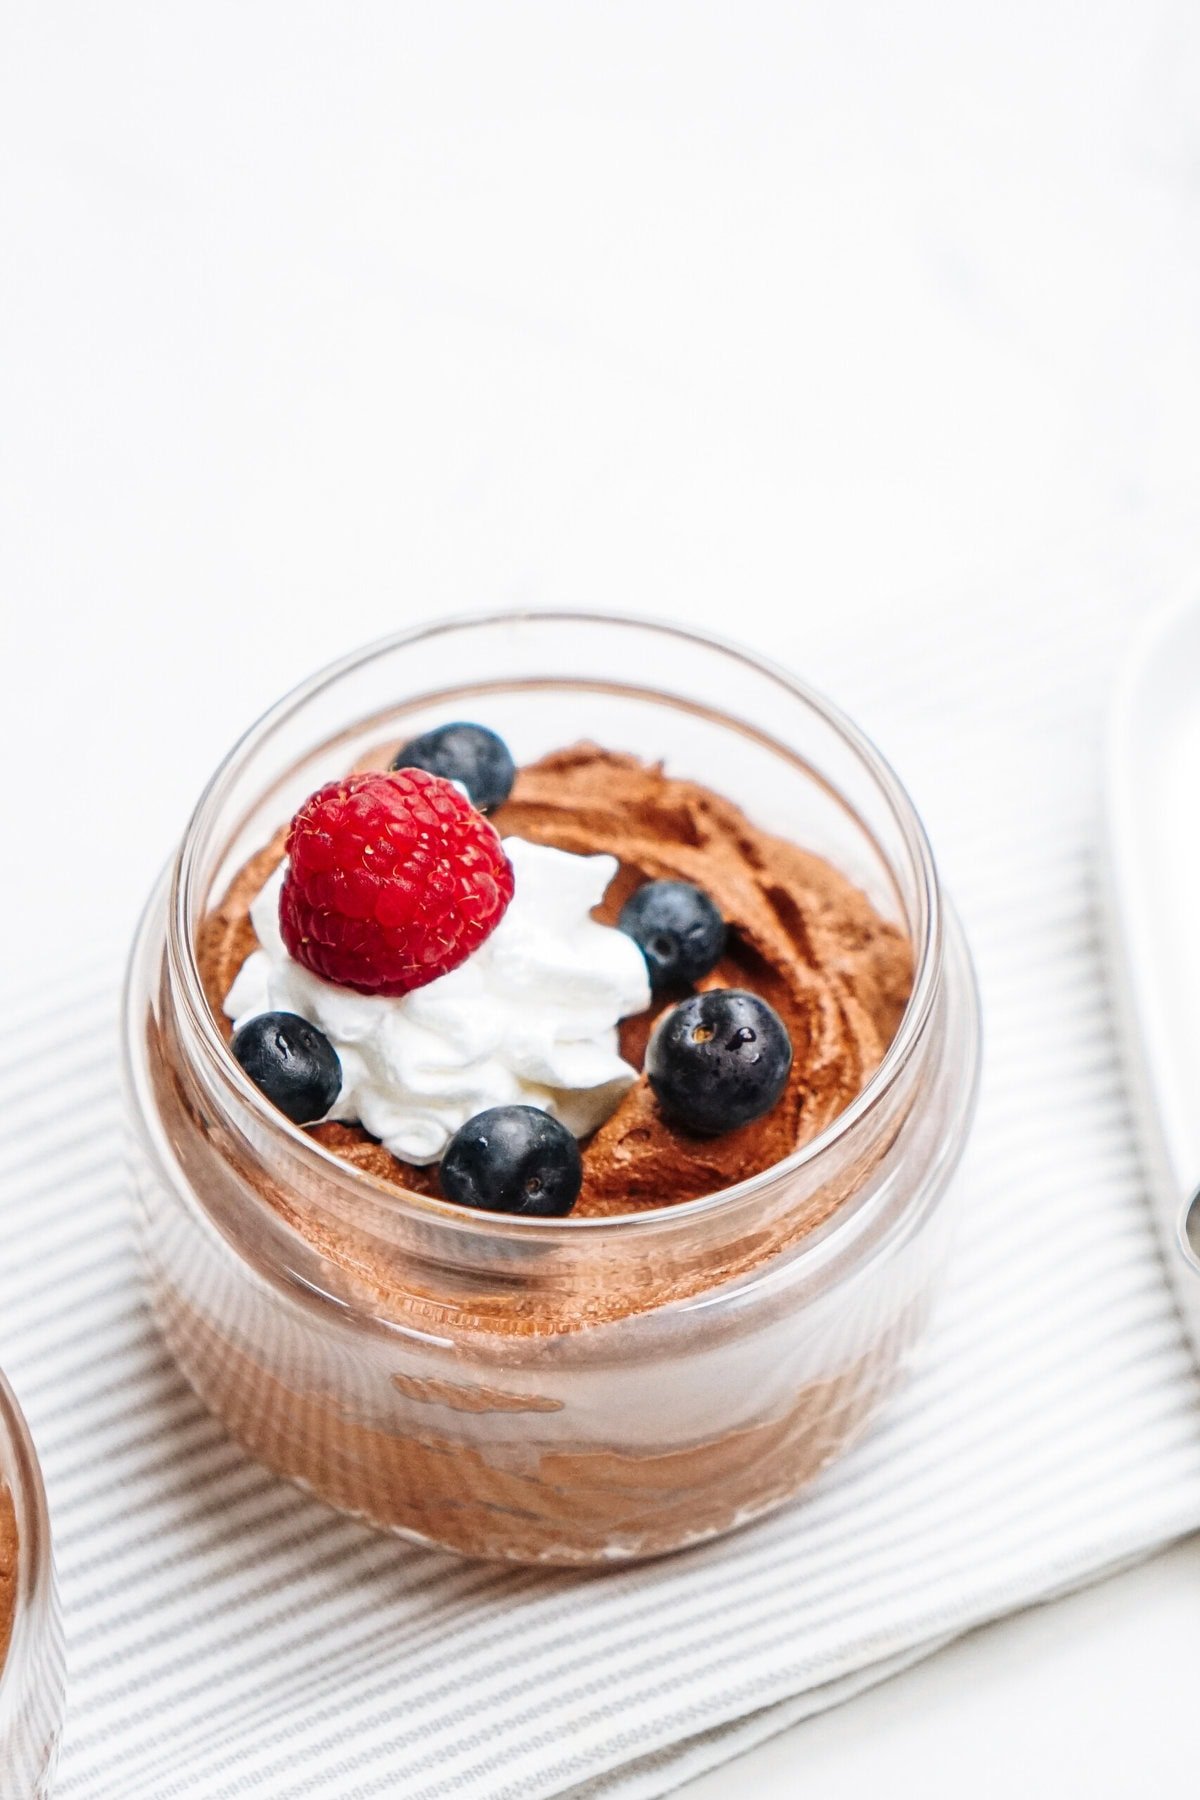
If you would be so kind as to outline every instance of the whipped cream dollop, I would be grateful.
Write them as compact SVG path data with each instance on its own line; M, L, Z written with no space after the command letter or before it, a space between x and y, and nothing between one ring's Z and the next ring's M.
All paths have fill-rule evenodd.
M493 1106L521 1103L541 1107L581 1138L605 1122L637 1074L619 1055L617 1022L650 1006L650 991L644 957L632 938L590 917L618 868L612 855L577 855L510 837L503 844L516 876L514 896L497 929L461 967L402 997L369 996L331 985L289 957L278 929L279 897L287 861L267 881L249 910L259 945L237 974L223 1005L236 1029L261 1012L283 1010L301 1015L328 1036L341 1061L343 1086L328 1119L358 1123L398 1158L418 1166L438 1161L454 1132L472 1116Z

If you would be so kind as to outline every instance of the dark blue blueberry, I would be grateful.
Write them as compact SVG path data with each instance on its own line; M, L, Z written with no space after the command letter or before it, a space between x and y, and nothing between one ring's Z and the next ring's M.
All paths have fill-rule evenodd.
M489 1211L538 1216L561 1216L571 1211L582 1184L582 1162L574 1135L545 1112L531 1106L511 1105L489 1109L468 1120L451 1139L440 1166L440 1184L445 1197L460 1204Z
M758 996L744 990L720 989L694 995L667 1011L658 1022L648 1044L644 1068L666 1118L696 1135L716 1135L750 1122L768 1112L782 1096L794 1056L786 1028L775 1010Z
M652 988L657 991L675 985L690 985L711 972L723 953L727 926L714 903L702 889L684 881L656 880L641 886L625 904L620 913L617 926L638 944L645 957Z
M397 753L390 765L392 769L414 767L463 784L474 806L485 813L499 807L508 799L515 777L515 765L507 746L494 731L474 723L456 722L430 730L409 742Z
M343 1081L339 1056L326 1036L310 1022L292 1012L267 1012L251 1018L233 1035L231 1052L264 1095L297 1125L321 1120L336 1102Z

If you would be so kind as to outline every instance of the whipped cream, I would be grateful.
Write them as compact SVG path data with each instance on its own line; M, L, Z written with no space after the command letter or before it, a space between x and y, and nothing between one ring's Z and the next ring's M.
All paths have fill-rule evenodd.
M341 1061L343 1082L328 1119L359 1123L397 1157L414 1165L437 1162L454 1132L472 1116L493 1106L522 1103L544 1108L580 1138L604 1123L637 1075L619 1055L617 1022L650 1006L650 989L643 955L631 938L589 916L618 869L610 855L580 856L510 837L503 843L515 873L515 895L495 932L461 967L402 997L369 996L332 985L291 959L282 943L277 916L286 862L268 879L249 911L260 946L243 964L224 1003L236 1029L262 1011L288 1010L312 1022L330 1039Z

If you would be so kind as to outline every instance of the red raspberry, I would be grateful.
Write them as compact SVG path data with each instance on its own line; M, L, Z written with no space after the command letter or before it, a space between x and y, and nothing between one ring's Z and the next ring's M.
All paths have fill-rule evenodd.
M392 773L357 773L321 788L304 803L291 822L287 846L290 864L280 898L280 927L287 950L303 966L332 983L368 994L400 996L458 967L495 930L512 898L515 878L496 831L451 782L413 767Z

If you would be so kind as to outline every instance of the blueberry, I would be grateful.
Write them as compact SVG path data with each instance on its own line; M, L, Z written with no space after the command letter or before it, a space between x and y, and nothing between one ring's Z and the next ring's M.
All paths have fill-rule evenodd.
M691 984L712 971L724 951L726 935L725 921L705 891L685 881L656 880L641 886L625 904L620 913L617 926L637 943L645 956L652 989L658 990L677 984Z
M560 1216L569 1212L577 1199L583 1178L579 1148L571 1132L545 1112L531 1106L511 1105L489 1109L474 1116L455 1133L446 1150L439 1171L443 1195L459 1204L486 1210L534 1216Z
M392 760L391 769L414 767L463 784L474 806L486 814L508 800L515 777L515 765L507 746L494 731L474 723L456 722L430 730L407 743Z
M786 1028L775 1010L758 996L744 990L722 989L691 996L666 1012L656 1026L648 1044L645 1067L652 1088L666 1117L696 1135L716 1135L755 1120L771 1109L782 1095L794 1056Z
M305 1019L288 1011L267 1012L249 1019L234 1035L231 1046L233 1055L265 1096L296 1124L312 1123L324 1117L337 1099L342 1083L342 1071L337 1052L324 1034Z

